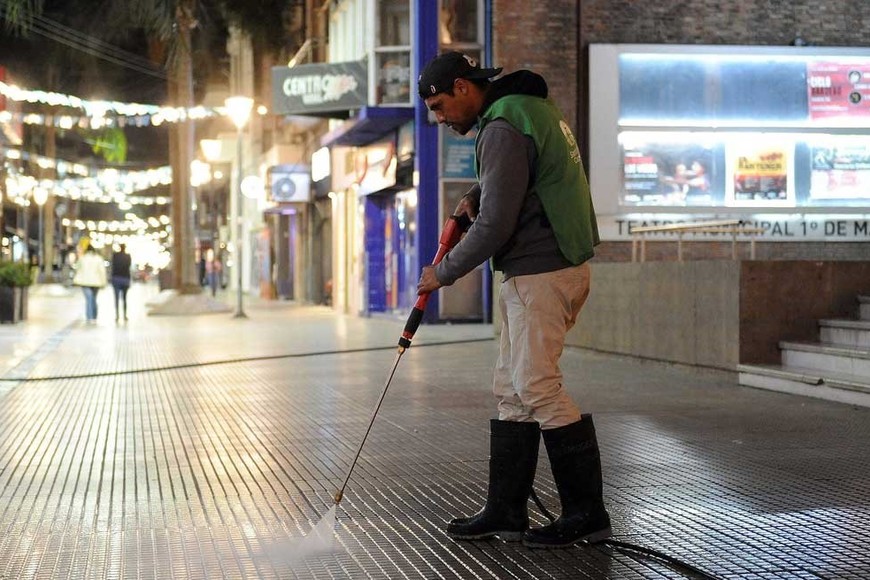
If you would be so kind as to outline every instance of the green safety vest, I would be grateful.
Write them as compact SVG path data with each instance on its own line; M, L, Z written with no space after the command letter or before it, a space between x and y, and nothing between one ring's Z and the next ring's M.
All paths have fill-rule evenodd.
M583 263L594 255L593 248L600 240L589 187L581 159L579 148L571 130L554 103L548 99L527 95L508 95L497 100L485 111L479 120L478 139L487 123L501 117L520 132L532 138L537 150L537 159L533 189L540 198L547 217L552 227L560 249L566 259L574 264ZM476 159L476 168L479 178L479 160Z

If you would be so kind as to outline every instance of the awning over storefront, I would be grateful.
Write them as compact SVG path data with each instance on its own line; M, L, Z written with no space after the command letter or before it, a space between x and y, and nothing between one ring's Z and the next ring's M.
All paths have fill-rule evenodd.
M356 117L348 120L338 128L325 135L321 138L321 146L363 146L373 142L399 127L413 118L414 109L407 107L387 107L365 106L360 109Z

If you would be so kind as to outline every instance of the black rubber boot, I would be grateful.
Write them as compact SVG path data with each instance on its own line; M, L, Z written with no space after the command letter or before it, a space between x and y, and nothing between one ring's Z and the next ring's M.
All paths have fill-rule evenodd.
M603 502L603 485L598 444L591 415L584 414L581 421L556 429L542 431L554 478L559 494L562 507L561 516L553 523L544 527L528 530L523 537L523 544L532 548L553 548L569 546L580 541L592 543L601 541L611 536L611 522Z
M519 422L491 420L491 428L488 495L485 507L482 511L471 517L454 519L447 525L447 534L455 539L474 540L497 536L506 541L520 541L529 524L527 505L536 472L540 435L540 428L536 422Z

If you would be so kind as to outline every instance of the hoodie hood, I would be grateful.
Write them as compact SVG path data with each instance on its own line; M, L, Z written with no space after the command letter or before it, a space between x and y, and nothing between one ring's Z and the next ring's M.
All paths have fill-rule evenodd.
M548 95L548 88L546 82L542 76L528 70L519 70L499 78L492 82L486 96L481 114L487 110L492 103L505 96L518 94L546 98Z

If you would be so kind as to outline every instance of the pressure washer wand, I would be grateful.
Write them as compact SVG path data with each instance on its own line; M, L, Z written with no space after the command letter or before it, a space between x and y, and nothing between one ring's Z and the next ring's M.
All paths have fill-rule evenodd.
M358 448L341 487L334 495L335 505L339 504L357 461L398 366L400 360L405 351L410 347L414 336L422 320L427 302L430 294L426 293L418 296L417 300L410 314L398 343L397 354L379 398L369 420L368 426ZM431 265L437 265L443 258L459 241L462 235L471 226L471 221L466 214L452 216L446 221L439 240L439 246Z

